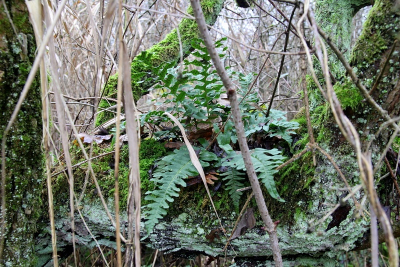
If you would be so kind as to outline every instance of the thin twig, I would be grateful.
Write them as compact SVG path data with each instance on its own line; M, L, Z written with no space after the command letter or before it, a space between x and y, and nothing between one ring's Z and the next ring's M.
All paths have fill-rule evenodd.
M45 158L47 191L48 197L49 213L52 247L52 255L54 267L58 267L57 244L57 238L55 228L54 211L53 194L52 190L51 173L50 139L51 138L48 130L49 126L49 108L48 87L46 71L44 58L42 57L40 65L40 78L41 88L42 110L43 134L43 146ZM43 40L43 15L41 3L39 0L31 1L26 2L28 9L32 25L34 30L36 43L37 47L40 47Z
M269 237L270 235L271 248L276 266L283 266L282 258L279 246L279 243L275 226L269 214L261 189L257 176L256 176L249 149L248 147L243 124L239 108L236 91L234 86L221 63L220 59L208 32L204 17L200 4L198 0L191 0L191 3L199 29L211 58L218 73L228 93L228 97L230 101L239 144L249 178L261 216L266 226Z
M269 115L272 105L277 88L280 81L281 72L282 72L284 64L285 56L286 55L282 55L281 61L276 81L271 98L270 103L268 106L268 109L266 115L267 119L269 116ZM292 11L290 19L288 23L286 34L285 42L283 51L286 52L288 44L290 33L291 24L296 8L296 6L295 6Z
M308 145L299 153L294 155L291 159L280 165L275 169L279 170L285 167L291 163L297 160L312 148L312 147Z
M311 146L314 146L315 142L312 125L311 122L310 113L309 102L307 84L306 76L307 74L307 58L308 57L304 56L300 58L300 62L302 74L302 84L304 96L303 102L304 102L306 121L307 119L307 129L309 136ZM314 149L312 150L313 158L313 163L315 167L316 165L316 157ZM304 24L303 22L300 26L300 31L304 31Z
M353 82L359 89L363 95L372 106L377 110L380 115L388 121L392 121L391 118L386 110L385 110L378 104L376 102L369 93L365 86L362 84L361 80L357 77L349 63L346 60L344 56L340 51L324 32L317 25L318 31L318 32L331 48L338 58L341 61L347 72L350 76ZM399 127L393 122L389 124L395 129L399 129Z
M88 162L90 160L92 160L102 157L112 154L116 153L114 149L113 151L104 153L100 155L93 157L92 157L87 160L85 160L72 166L72 170L73 169L80 166L81 165ZM67 168L64 169L58 172L51 175L51 177L53 177L65 172L66 170L67 172Z
M379 159L375 165L374 172L375 175L379 169L384 158L385 158L388 151L398 134L400 129L400 123L399 121L398 126L392 134L389 140L390 141L387 141L385 148L382 152Z
M389 53L377 78L369 92L369 95L371 95L378 86L381 79L384 73L384 71L388 64L391 56L393 53L397 43L397 39L396 39L393 44L391 49Z
M24 48L24 45L20 39L19 36L18 32L13 22L7 7L5 0L2 0L3 5L5 13L6 13L8 19L10 24L12 27L14 33L17 39L21 46L22 50L26 50L26 48ZM24 53L27 51L23 51Z
M310 224L309 228L312 229L316 226L321 225L337 208L341 206L341 203L338 203L327 213L319 220L311 225L311 221ZM341 200L343 203L347 201L350 197L354 197L354 194L358 192L358 191L362 189L362 187L361 185L357 185L350 191L348 195Z
M306 52L299 51L301 52L283 52L266 50L253 47L237 39L232 37L221 31L209 25L206 25L206 28L207 27L235 42L236 42L252 50L257 51L263 53L270 54L289 55L302 55ZM137 7L124 5L124 7L128 9L129 11L129 8L135 8ZM194 19L194 17L189 15L190 14L184 13L187 14L187 19ZM154 12L156 12L155 10L151 10ZM167 15L171 15L169 12ZM160 11L156 11L158 12L160 12Z
M120 147L119 142L117 141L115 144L115 170L114 174L115 180L115 190L114 194L115 214L116 231L117 261L117 266L122 266L121 243L120 234L119 236L120 230L119 205L119 169ZM122 74L124 70L123 57L124 57L122 29L122 1L118 1L117 18L118 16L118 31L119 49L118 72ZM123 76L118 74L117 93L117 106L116 129L116 140L120 139L120 123L121 109L123 85Z
M387 159L387 157L384 158L387 168L388 168L390 173L390 177L391 177L396 188L398 194L400 197L400 189L397 181L396 176L393 172L393 171Z
M56 53L55 51L54 38L50 38L48 43L50 56L50 63L53 87L55 92L56 108L60 130L62 147L64 151L64 156L67 167L67 178L69 182L69 197L70 210L69 214L70 216L71 232L73 249L73 253L75 266L77 266L78 262L76 248L75 230L74 207L74 175L72 169L72 162L71 155L69 151L69 143L68 136L66 128L65 113L63 106L61 92L61 88L60 79L58 71L58 66L55 55ZM47 24L52 23L50 15L51 14L51 10L46 2L45 7L45 20Z
M227 241L225 246L223 250L224 252L227 248L227 247L230 242L239 222L252 198L254 196L254 192L252 192L248 197L244 205L241 210L233 228L231 232L231 234L228 240Z
M346 178L342 172L341 171L339 167L330 155L317 144L315 144L315 148L316 148L331 162L334 167L345 184L349 192L351 192L351 188ZM353 195L353 200L355 205L361 210L359 203L355 197Z
M385 233L391 266L398 266L399 260L397 246L393 234L392 228L388 219L381 205L374 186L373 171L370 153L362 153L361 148L361 142L357 131L343 111L340 103L333 89L328 68L328 54L325 45L320 39L321 30L319 30L314 18L310 11L309 18L314 34L316 46L316 53L321 64L327 90L327 99L329 100L330 106L336 122L344 136L356 152L358 165L360 170L360 178L367 190L367 195L373 209L378 218ZM341 61L357 86L368 100L381 114L385 119L389 120L391 119L385 110L384 110L374 101L360 81L355 75L347 62L344 58L342 54L337 54L338 57L342 57ZM396 130L398 129L397 125L393 123ZM310 4L308 0L304 3Z

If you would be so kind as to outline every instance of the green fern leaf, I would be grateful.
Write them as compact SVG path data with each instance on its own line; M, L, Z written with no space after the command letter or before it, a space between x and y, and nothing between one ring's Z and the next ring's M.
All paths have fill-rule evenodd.
M252 156L252 160L255 169L258 173L258 177L263 183L266 187L270 195L274 198L282 202L285 202L278 194L274 180L274 174L279 171L275 169L284 162L285 157L282 156L280 151L276 149L268 150L257 148L253 150ZM271 155L264 154L266 153Z
M169 203L173 202L175 197L179 197L180 186L186 187L185 179L190 176L194 176L198 175L196 168L192 164L188 150L185 146L180 149L174 151L172 154L165 157L159 162L158 167L153 174L156 189L148 192L146 194L145 200L150 201L150 204L146 205L144 213L146 220L146 229L148 234L150 234L155 226L161 218L167 214L167 210L169 207ZM210 165L207 161L213 161L217 160L216 155L208 151L202 150L199 155L200 162L204 168Z
M292 140L291 135L295 133L293 130L299 128L299 124L297 122L293 121L287 121L286 119L285 112L271 109L269 118L270 122L269 127L271 131L270 136L279 136L290 144L291 144Z
M276 169L280 164L282 164L285 157L282 156L280 151L276 149L267 150L261 148L257 148L251 151L251 156L252 160L255 170L258 174L258 178L266 187L270 195L274 198L282 202L285 202L279 195L276 188L273 175L278 172ZM228 161L225 162L221 165L231 167L236 169L245 171L246 170L243 159L241 154L233 154L231 153L228 155L233 157Z
M236 190L244 187L244 173L237 170L233 168L229 168L228 172L221 173L222 180L226 182L225 186L228 191L231 198L236 209L237 211L239 208L239 202L240 198L243 193L244 192L239 191L239 192Z

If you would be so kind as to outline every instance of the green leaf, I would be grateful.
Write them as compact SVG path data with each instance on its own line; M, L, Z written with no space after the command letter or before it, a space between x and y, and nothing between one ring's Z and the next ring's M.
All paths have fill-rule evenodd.
M204 150L203 149L199 155L199 159L203 161L217 161L218 159L218 158L214 153Z
M285 202L279 195L276 188L273 175L278 172L276 169L280 164L282 164L285 157L282 156L280 151L276 149L267 150L261 148L257 148L251 151L251 156L253 164L259 180L265 185L270 195L274 198L282 202ZM227 166L233 168L237 170L246 170L242 155L240 154L236 154L230 153L228 160L230 161L225 161L221 166Z
M227 132L223 132L225 133L220 133L217 138L217 141L220 146L220 147L224 145L230 144L231 140L231 133Z
M184 106L186 110L185 115L189 117L192 117L199 120L205 120L209 117L206 116L206 111L198 107L197 107L192 103L185 103Z
M167 210L169 207L169 203L173 202L175 197L179 197L180 187L178 186L186 187L185 179L190 176L195 176L199 174L191 161L188 149L183 146L180 150L175 150L172 154L165 157L158 163L158 167L153 174L153 178L156 188L152 191L147 191L145 199L146 200L151 202L144 208L144 214L146 219L145 226L148 234L150 234L157 223L167 214ZM210 161L217 160L216 155L201 148L199 159L203 167L209 166L209 163L204 161Z
M226 172L220 174L220 177L221 175L223 181L226 182L225 187L226 185L226 190L229 190L229 194L232 199L234 205L237 210L239 209L239 202L240 198L243 193L244 192L239 191L238 193L237 189L245 188L244 183L245 179L244 176L245 174L233 168L228 168L230 169Z
M185 99L186 93L185 91L182 91L177 95L176 100L177 102L181 102Z
M235 151L233 149L229 144L224 144L226 145L220 145L220 148L224 150L227 154L229 154Z
M276 186L274 180L274 174L278 172L276 169L279 165L283 163L284 158L279 150L275 149L270 150L266 151L265 149L256 148L253 152L251 156L252 156L252 160L255 169L258 174L258 179L261 180L266 187L270 195L274 198L282 202L285 202L279 195L276 189ZM271 154L267 156L265 153Z

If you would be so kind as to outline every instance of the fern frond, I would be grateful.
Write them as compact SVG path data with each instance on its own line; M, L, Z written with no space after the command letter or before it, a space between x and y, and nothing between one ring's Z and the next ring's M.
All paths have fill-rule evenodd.
M251 156L252 160L255 170L258 174L258 178L266 187L270 195L274 198L282 202L285 202L279 195L276 189L273 175L278 172L276 169L282 163L285 158L281 155L281 151L274 149L268 150L260 148L257 148L251 151ZM241 154L235 154L230 160L223 163L222 166L228 166L234 168L238 170L246 170L244 163L243 158Z
M285 202L279 195L276 189L276 186L274 180L274 174L279 171L275 169L281 164L282 164L285 158L281 155L281 151L275 149L267 150L259 148L253 149L252 157L252 161L254 165L255 171L258 172L258 177L266 187L270 195L274 198L282 202ZM268 153L269 155L265 154Z
M156 189L152 191L147 192L146 200L150 201L150 204L146 205L146 209L144 213L146 220L146 229L148 234L151 233L154 227L163 216L165 216L169 207L169 203L173 202L175 197L179 197L180 187L178 186L186 187L185 179L190 176L195 176L199 174L191 161L188 149L185 147L180 148L182 149L176 150L172 154L165 157L159 162L158 167L153 174ZM210 165L207 161L212 161L217 160L216 155L208 151L202 150L199 155L200 162L204 168Z
M236 209L237 211L239 208L239 204L240 198L243 193L244 192L239 191L238 193L237 189L240 189L244 187L244 183L243 183L245 179L244 177L244 173L233 168L228 168L230 169L226 172L220 174L220 177L221 175L223 181L226 182L225 186L228 191L231 198Z
M287 121L286 119L285 112L278 110L272 110L271 108L270 117L269 115L270 122L269 126L270 130L271 131L270 136L279 136L290 144L292 143L292 139L291 134L292 134L296 133L292 130L299 128L299 124L297 122L293 121Z

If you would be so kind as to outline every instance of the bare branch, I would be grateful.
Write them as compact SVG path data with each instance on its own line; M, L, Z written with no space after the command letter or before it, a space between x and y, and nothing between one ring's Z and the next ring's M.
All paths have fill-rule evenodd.
M231 104L233 116L239 144L245 164L247 172L255 197L261 216L266 226L270 238L274 261L276 266L283 266L281 252L279 246L277 234L274 224L269 214L260 186L258 179L255 173L254 167L252 163L250 152L248 147L238 103L236 91L232 82L226 72L224 67L223 67L207 29L202 10L198 0L191 0L191 3L199 29L218 74L220 77L228 93L228 96Z

